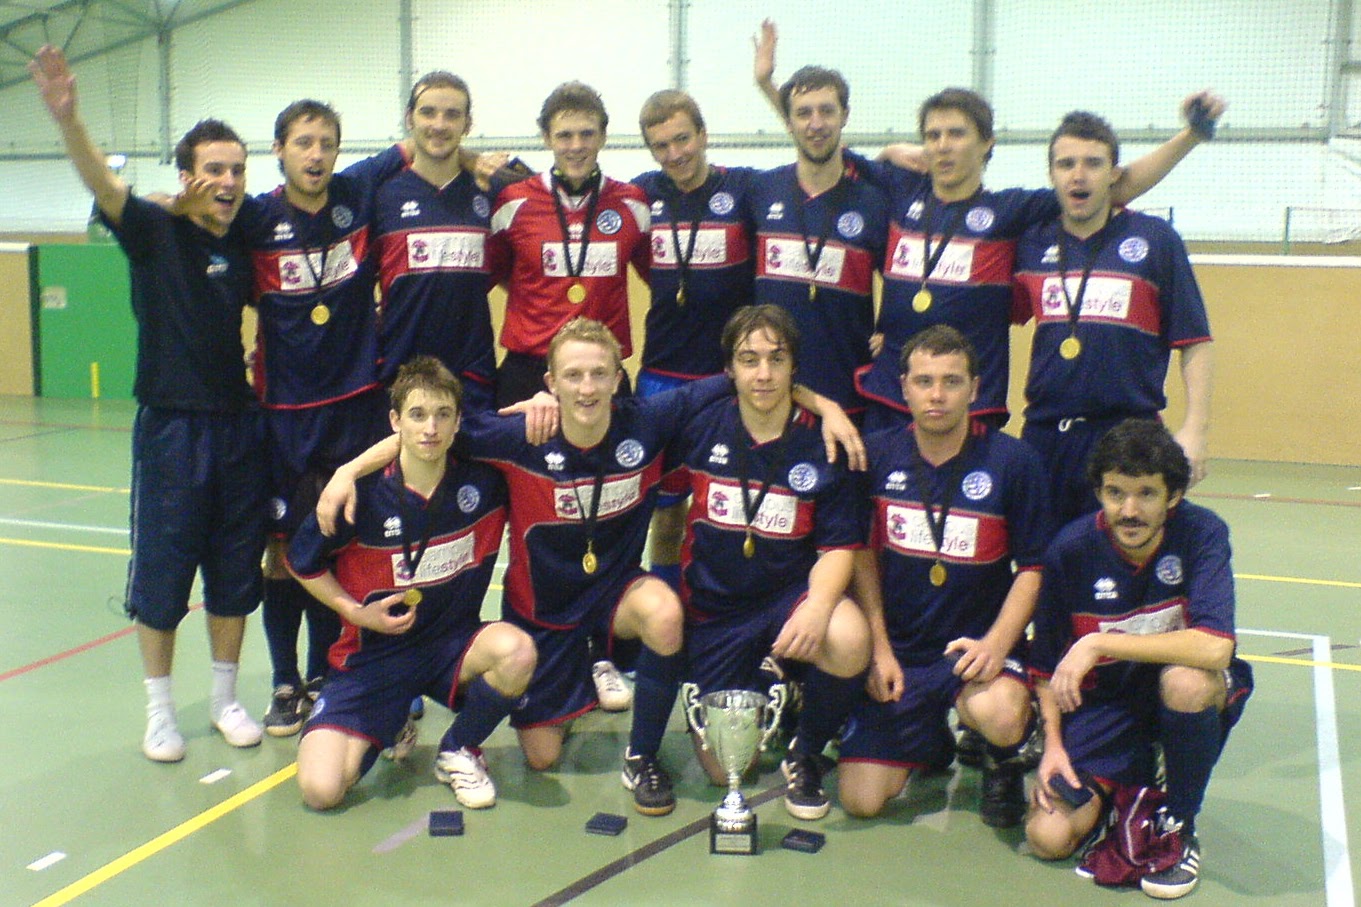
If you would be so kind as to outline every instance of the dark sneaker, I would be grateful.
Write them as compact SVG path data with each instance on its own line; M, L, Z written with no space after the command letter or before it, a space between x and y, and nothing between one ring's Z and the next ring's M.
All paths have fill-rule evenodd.
M1178 862L1167 869L1143 876L1140 882L1141 889L1147 895L1156 899L1178 899L1191 893L1198 883L1200 852L1198 840L1194 834L1183 835L1183 846L1182 857ZM1159 816L1158 824L1160 833L1167 831L1180 831L1181 823L1165 813Z
M819 757L790 751L781 764L781 770L787 782L785 805L788 812L796 818L809 821L820 819L826 816L830 810L830 802L823 788L822 781L823 770Z
M621 779L624 787L633 792L636 810L641 814L649 816L665 816L674 810L676 803L669 775L656 758L643 755L633 755L626 749Z
M271 703L263 719L264 730L271 736L278 737L292 736L300 731L309 712L311 703L304 692L290 684L281 684L274 689Z
M1015 827L1024 818L1026 811L1024 776L1025 769L1016 759L1009 759L999 764L987 759L983 768L980 816L985 825L997 828Z
M955 751L956 758L960 765L975 768L983 768L986 751L986 739L976 730L966 726L961 726L959 735L956 740Z

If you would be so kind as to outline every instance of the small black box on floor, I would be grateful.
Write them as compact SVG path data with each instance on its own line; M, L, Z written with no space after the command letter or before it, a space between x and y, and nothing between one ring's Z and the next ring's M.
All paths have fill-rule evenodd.
M787 849L808 853L817 853L825 843L825 836L819 833L802 829L793 829L782 839L781 846Z
M611 836L618 836L627 826L627 818L621 815L600 812L591 817L585 825L585 829L588 833Z
M428 825L429 836L460 836L464 834L464 824L462 812L457 810L430 811Z

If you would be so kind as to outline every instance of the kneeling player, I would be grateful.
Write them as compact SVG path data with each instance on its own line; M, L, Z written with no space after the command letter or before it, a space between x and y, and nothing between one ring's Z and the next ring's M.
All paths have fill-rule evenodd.
M1158 817L1158 832L1180 832L1183 856L1174 866L1141 878L1143 892L1165 900L1186 895L1197 886L1200 850L1194 826L1212 770L1252 688L1251 667L1235 656L1234 595L1227 525L1211 511L1183 500L1191 472L1186 456L1168 431L1153 420L1127 420L1110 431L1096 446L1087 472L1103 508L1097 515L1079 518L1060 532L1045 557L1043 590L1037 612L1032 665L1046 725L1046 743L1026 832L1032 851L1042 859L1061 859L1073 853L1102 818L1102 801L1116 785L1153 785L1155 778L1154 742L1162 744L1166 771L1166 805Z
M1033 729L1033 710L1024 667L1023 632L1032 615L1040 583L1039 564L1050 535L1042 463L1029 447L969 416L979 388L978 362L969 340L952 327L937 324L910 338L900 358L900 384L914 419L910 426L889 428L868 436L872 513L869 549L857 556L855 592L870 622L873 646L867 697L862 699L842 740L839 793L845 810L857 816L875 816L903 789L911 770L945 767L953 758L954 742L946 719L953 705L964 726L979 731L987 741L980 812L984 822L997 828L1017 825L1025 815L1024 768L1018 753Z
M294 536L288 566L310 592L342 616L343 631L330 656L332 672L304 730L298 757L298 779L306 804L315 809L335 808L383 749L397 744L413 697L425 694L459 712L440 744L435 773L468 809L486 808L495 804L495 791L479 747L523 695L536 665L535 649L528 634L503 622L481 623L479 613L499 547L506 514L505 484L492 468L451 458L449 451L458 428L461 391L458 381L435 358L419 357L401 369L391 389L391 423L401 442L398 458L388 468L357 483L356 520L340 526L336 537L323 536L313 514Z

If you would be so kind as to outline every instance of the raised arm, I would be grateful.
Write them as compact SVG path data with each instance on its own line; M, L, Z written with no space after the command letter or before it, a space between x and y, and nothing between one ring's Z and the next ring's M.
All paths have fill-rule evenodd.
M28 65L43 101L60 130L67 154L87 188L92 192L101 211L115 224L120 224L130 191L128 185L108 168L105 157L90 137L78 111L75 78L62 51L51 45L44 45Z
M778 38L776 26L772 19L768 18L762 21L758 34L753 37L754 53L753 76L758 89L770 104L782 122L786 121L778 90L773 81L773 76L775 65L775 55Z
M1120 176L1112 188L1112 201L1117 205L1125 205L1142 195L1161 182L1186 155L1199 144L1212 138L1214 125L1227 107L1227 103L1219 96L1205 90L1188 95L1182 102L1182 114L1188 121L1188 125L1162 145L1124 167ZM1203 107L1209 125L1202 125L1192 116L1192 110L1198 101Z

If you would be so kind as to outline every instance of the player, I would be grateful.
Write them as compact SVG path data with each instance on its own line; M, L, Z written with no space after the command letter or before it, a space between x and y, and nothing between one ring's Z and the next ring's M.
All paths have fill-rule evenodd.
M1212 340L1204 304L1181 239L1164 220L1115 207L1110 196L1118 161L1118 140L1107 122L1088 112L1067 114L1052 136L1049 148L1050 176L1059 198L1061 216L1026 232L1018 245L1015 286L1018 320L1035 319L1023 438L1039 451L1051 475L1051 494L1059 524L1096 509L1097 501L1083 475L1093 445L1110 427L1128 417L1155 417L1166 405L1164 386L1172 348L1177 350L1187 409L1177 438L1192 463L1191 483L1204 477L1212 382Z
M787 661L791 673L802 673L803 707L799 714L797 734L781 766L787 778L786 809L796 818L816 821L831 810L822 782L821 752L843 724L868 665L869 637L863 614L844 594L851 575L852 552L864 543L859 494L843 466L825 463L817 418L792 402L793 381L801 342L791 314L776 305L739 308L723 328L722 347L737 398L718 401L699 413L675 445L690 477L692 497L684 545L683 573L689 677L705 692L730 689L764 690L762 664L771 657ZM726 772L695 737L696 751L714 783L726 783Z
M1024 660L1024 631L1033 613L1040 584L1039 562L1050 536L1043 469L1035 453L1023 443L969 416L981 381L976 353L961 332L938 324L912 337L901 353L901 389L914 417L910 427L890 428L869 436L871 516L870 547L857 556L855 594L868 616L873 645L867 697L862 697L842 739L839 794L846 811L864 817L877 815L902 790L912 770L948 767L955 745L946 717L955 707L962 725L980 732L986 741L980 816L987 825L1003 828L1018 824L1025 815L1024 768L1019 751L1035 728Z
M330 810L373 764L380 750L398 743L412 697L423 693L459 712L440 742L435 774L451 786L459 803L472 810L494 806L496 793L479 746L511 710L528 685L536 661L533 643L525 633L503 622L481 623L479 614L499 548L506 515L506 487L495 470L450 456L461 413L461 384L437 359L420 355L401 368L392 384L390 422L401 444L398 459L384 471L365 478L357 485L356 521L331 538L321 534L315 515L309 515L291 542L288 567L310 593L344 619L344 631L330 653L332 673L313 708L298 751L298 781L308 807Z
M1157 421L1134 419L1121 422L1097 443L1087 473L1102 506L1098 515L1081 517L1061 531L1046 554L1031 664L1045 721L1045 747L1026 830L1032 851L1042 859L1061 859L1073 853L1102 817L1104 799L1116 785L1152 785L1155 779L1154 742L1161 743L1166 772L1166 807L1157 819L1159 832L1179 832L1184 845L1179 863L1140 881L1144 893L1166 900L1190 893L1198 883L1200 850L1195 824L1214 765L1253 688L1251 666L1235 656L1234 593L1228 528L1216 514L1184 499L1190 476L1189 462L1180 444Z
M499 407L527 399L543 387L547 348L564 323L580 315L606 323L619 343L625 357L631 354L627 267L631 262L642 277L647 278L650 225L647 200L638 188L601 175L597 158L605 143L608 115L597 91L579 81L559 85L545 100L537 122L545 145L554 153L552 171L507 186L498 193L492 217L491 267L496 280L507 282L507 310L500 341L506 352L498 374L497 398Z
M464 388L463 411L483 412L494 404L494 342L487 292L489 269L485 247L490 227L490 200L460 158L461 142L472 126L470 91L465 81L457 75L437 70L421 77L410 91L405 117L412 153L410 166L380 185L375 206L374 231L381 292L379 323L379 380L389 384L400 365L417 354L436 356L460 378Z
M201 570L212 663L209 715L214 726L233 747L258 746L262 731L236 699L236 683L245 619L260 600L260 556L264 545L264 491L259 422L242 364L241 313L249 299L250 265L230 235L245 195L246 150L238 135L218 119L198 122L175 146L181 184L197 180L205 188L201 209L191 218L174 217L153 203L132 195L126 183L108 169L79 115L75 79L61 50L46 44L29 65L43 101L60 130L67 153L129 260L133 312L138 324L138 351L134 392L140 406L133 426L131 498L131 557L125 607L135 623L149 704L142 753L153 762L177 762L185 757L185 743L177 724L171 681L176 630L186 613L195 572Z

